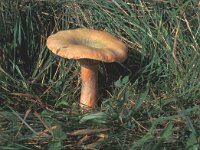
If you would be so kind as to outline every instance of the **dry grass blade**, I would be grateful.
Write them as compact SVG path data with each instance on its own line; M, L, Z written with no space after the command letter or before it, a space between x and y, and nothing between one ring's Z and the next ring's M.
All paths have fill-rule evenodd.
M85 148L90 149L94 148L99 145L104 141L104 138L99 138L98 140L92 143L88 144L84 146Z
M30 113L32 109L30 107L26 112L24 117L23 120L25 121L28 116ZM15 137L15 138L19 135L20 131L24 124L23 122L22 122Z
M173 48L173 56L176 64L179 64L179 62L176 56L177 53L176 52L177 41L179 29L179 24L178 27L177 26L174 39Z
M102 132L108 131L111 129L107 128L99 129L100 128L96 129L92 129L86 128L88 129L83 129L77 130L69 133L67 134L74 135L85 135L96 134Z
M56 124L55 126L53 126L49 128L42 131L38 131L37 135L34 135L34 138L38 139L40 137L49 137L52 135L48 134L49 132L49 130L53 130L57 128ZM48 132L48 133L47 134L47 132Z
M43 119L40 114L35 111L34 110L34 114L40 121L49 133L53 134L52 131L52 127L48 127L48 126Z

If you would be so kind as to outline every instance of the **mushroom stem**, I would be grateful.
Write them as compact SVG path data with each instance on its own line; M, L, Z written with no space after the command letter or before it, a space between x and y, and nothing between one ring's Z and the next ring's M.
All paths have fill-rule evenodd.
M82 60L84 59L80 60L79 61L81 65L81 75L82 85L80 101L80 107L92 108L94 105L96 101L97 96L98 82L98 63L96 61L90 60Z

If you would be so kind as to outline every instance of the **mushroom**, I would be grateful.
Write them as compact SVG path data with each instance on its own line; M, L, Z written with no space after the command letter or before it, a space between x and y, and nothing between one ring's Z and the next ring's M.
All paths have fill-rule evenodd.
M97 96L98 82L97 84L98 76L98 64L100 61L107 62L122 62L126 59L127 55L127 48L125 44L110 34L106 32L90 29L81 28L77 29L60 31L48 37L47 42L47 47L55 54L61 57L71 59L76 59L80 62L81 66L81 76L82 84L80 100L80 105L82 108L85 107L91 108L94 106Z

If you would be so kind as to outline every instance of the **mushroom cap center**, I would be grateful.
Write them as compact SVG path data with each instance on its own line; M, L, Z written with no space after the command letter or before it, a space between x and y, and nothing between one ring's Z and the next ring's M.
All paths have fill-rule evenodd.
M98 48L96 49L101 48L105 48L106 46L102 43L100 42L102 41L97 41L92 39L84 38L77 38L75 39L71 39L71 43L77 45L89 47L94 48Z

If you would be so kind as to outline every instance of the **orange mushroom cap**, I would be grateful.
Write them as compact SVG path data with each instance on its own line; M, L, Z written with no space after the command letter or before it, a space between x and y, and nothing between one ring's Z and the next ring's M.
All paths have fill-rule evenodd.
M90 59L102 61L107 62L122 62L126 59L127 55L127 48L124 43L119 40L110 34L106 32L91 29L79 28L80 29L68 30L60 31L48 37L47 42L47 47L54 53L59 56L70 59Z

